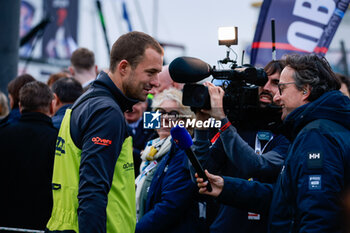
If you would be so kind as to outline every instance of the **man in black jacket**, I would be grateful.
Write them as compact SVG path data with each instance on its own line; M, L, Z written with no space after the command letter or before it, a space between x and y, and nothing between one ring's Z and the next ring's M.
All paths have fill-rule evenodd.
M259 101L260 107L256 112L247 114L245 118L237 123L231 119L226 118L222 104L222 97L219 104L212 101L211 106L214 106L211 112L207 111L213 117L221 121L221 129L216 141L212 139L213 145L209 141L209 131L202 129L195 129L195 135L194 148L197 155L203 166L210 172L227 176L236 177L252 180L251 178L273 184L276 180L287 152L289 141L277 131L278 127L281 123L279 109L274 107L273 98L278 91L278 85L280 74L284 67L284 61L278 60L267 64L264 69L268 76L268 80L265 85L259 88ZM218 213L210 227L210 233L218 232L222 233L235 231L236 233L243 232L267 232L267 214L259 212L258 213L249 211L243 205L243 208L221 205ZM214 100L212 90L221 90L221 94L225 93L221 88L209 83L209 92L212 100ZM197 113L197 119L201 117L204 114ZM210 217L213 211L208 210ZM260 195L258 192L255 196Z
M47 85L41 82L35 81L26 84L22 87L19 93L19 107L22 114L18 122L6 126L0 129L0 146L1 150L0 163L0 183L1 187L0 198L1 213L0 226L5 227L10 227L43 230L50 216L52 205L51 182L54 156L55 144L57 136L57 131L53 126L51 119L53 94Z

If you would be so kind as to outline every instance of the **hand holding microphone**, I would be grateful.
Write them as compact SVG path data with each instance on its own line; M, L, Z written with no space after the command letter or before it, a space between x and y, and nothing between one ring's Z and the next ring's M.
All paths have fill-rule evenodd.
M177 126L171 129L171 135L176 144L180 147L178 148L185 150L185 152L191 163L198 175L198 177L202 178L204 181L208 181L207 186L206 184L206 188L210 193L212 190L212 188L204 171L202 167L194 153L191 148L191 147L193 143L191 136L185 128L178 125Z

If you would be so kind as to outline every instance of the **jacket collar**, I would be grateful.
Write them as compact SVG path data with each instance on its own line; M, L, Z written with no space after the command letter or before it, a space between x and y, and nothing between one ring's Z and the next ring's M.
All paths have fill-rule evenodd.
M325 119L333 121L349 129L350 129L350 99L339 91L331 91L325 93L314 101L303 105L297 108L289 114L286 118L283 123L283 133L288 139L292 140L295 138L305 125L315 120L321 119Z
M116 86L110 78L106 72L101 71L96 80L92 85L93 86L102 86L105 88L114 96L118 103L122 111L124 112L127 110L132 110L132 106L140 101L133 99L129 98L122 93L120 89Z
M54 116L60 115L64 115L66 110L66 109L70 108L73 104L68 104L64 105L60 108L58 110L55 114Z
M24 122L31 121L38 121L43 122L52 126L53 127L52 121L50 117L42 113L38 112L29 112L23 111L21 117L19 121Z

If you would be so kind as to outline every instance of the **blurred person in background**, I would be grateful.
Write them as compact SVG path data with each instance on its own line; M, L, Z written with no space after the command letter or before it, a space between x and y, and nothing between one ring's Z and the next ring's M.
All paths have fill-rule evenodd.
M33 81L24 85L19 92L19 108L22 114L18 122L6 125L0 131L0 146L1 150L0 163L0 183L1 187L0 198L1 213L0 226L5 227L20 228L40 230L44 230L52 209L52 186L51 182L53 170L53 165L56 142L58 132L53 126L51 121L53 93L46 84L37 81Z
M182 105L182 92L174 88L169 88L156 95L152 104L153 111L161 113L161 119L160 128L156 130L159 137L148 142L141 155L142 162L139 175L136 180L136 198L138 217L138 222L136 225L136 233L147 232L202 232L199 223L199 206L197 200L197 190L196 185L192 182L186 154L176 146L171 137L170 132L172 126L171 122L188 118L192 119L194 116L189 107Z
M9 112L9 108L8 104L9 106L8 100L5 94L0 91L0 120L7 116Z
M88 88L89 88L91 84L96 78L98 73L98 68L96 64L95 66L95 57L93 52L86 48L77 48L73 53L70 59L71 63L71 67L70 65L69 70L70 71L73 78L80 82L85 92Z
M181 83L174 82L171 78L169 71L169 65L164 65L161 72L159 74L159 86L157 87L155 87L155 95L156 95L164 90L169 88L172 87L177 89L182 90L184 85L185 84Z
M83 89L81 85L77 80L70 78L62 78L53 83L51 90L53 91L54 95L54 101L53 108L54 116L52 117L52 121L55 128L59 129L67 108L70 108L75 101L83 94Z
M62 78L70 78L72 77L71 74L63 71L62 72L54 73L50 75L47 81L47 85L51 88L53 84L53 83Z
M34 77L28 74L23 74L10 81L8 85L8 94L10 105L11 110L9 114L4 118L0 121L0 127L4 125L13 123L18 121L21 115L19 108L19 94L21 87L30 82L35 81Z
M145 147L147 142L153 138L157 137L157 133L152 129L145 129L143 125L143 115L146 110L148 106L148 101L141 101L134 105L133 106L132 111L127 111L123 113L128 124L129 133L133 139L133 153L134 163L135 177L139 176L139 168L141 164L141 157L140 153Z

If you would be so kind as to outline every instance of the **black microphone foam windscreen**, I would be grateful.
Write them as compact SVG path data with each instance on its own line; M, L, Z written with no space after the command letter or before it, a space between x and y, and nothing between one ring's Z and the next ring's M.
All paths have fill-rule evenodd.
M211 69L209 65L201 60L196 58L190 57L178 57L171 62L169 66L169 72L171 77L174 82L183 83L192 83L197 82L201 80L210 76L210 71Z

